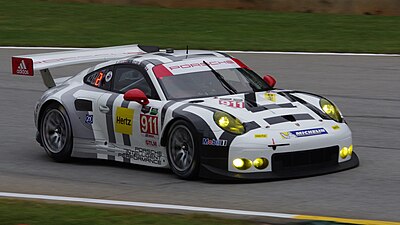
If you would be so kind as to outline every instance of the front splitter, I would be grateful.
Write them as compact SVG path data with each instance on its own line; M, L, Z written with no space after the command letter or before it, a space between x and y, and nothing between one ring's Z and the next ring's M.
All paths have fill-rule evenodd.
M273 172L246 173L239 173L227 171L204 164L201 167L200 172L200 176L204 178L220 180L277 180L298 178L314 176L332 173L347 170L359 166L359 159L356 153L353 152L351 159L345 162L339 163L335 165L331 166L312 166L296 170Z

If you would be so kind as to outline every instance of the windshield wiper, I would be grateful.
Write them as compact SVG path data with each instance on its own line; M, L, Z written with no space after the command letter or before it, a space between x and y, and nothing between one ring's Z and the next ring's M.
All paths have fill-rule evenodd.
M209 67L212 72L220 82L225 89L231 94L236 94L237 92L237 90L228 83L222 75L215 70L205 61L203 61L204 64Z

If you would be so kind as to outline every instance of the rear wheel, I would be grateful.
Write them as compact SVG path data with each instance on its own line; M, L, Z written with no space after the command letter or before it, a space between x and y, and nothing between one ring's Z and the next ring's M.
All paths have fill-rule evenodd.
M46 108L43 115L40 126L40 138L41 136L43 146L49 156L56 161L60 162L64 162L70 159L72 150L72 131L70 121L65 109L60 105L52 104Z
M176 121L172 126L169 132L168 136L167 153L170 166L173 172L181 178L186 179L193 179L197 177L200 163L199 156L198 148L195 136L195 130L193 126L189 123L185 121Z

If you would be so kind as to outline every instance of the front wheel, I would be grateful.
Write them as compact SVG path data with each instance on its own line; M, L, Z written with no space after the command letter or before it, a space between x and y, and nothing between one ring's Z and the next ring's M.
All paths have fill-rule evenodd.
M65 110L61 105L57 105L53 104L48 107L45 111L43 115L40 126L40 134L43 146L49 156L56 161L60 162L64 162L70 159L72 150L72 132L71 125L68 116Z
M183 121L178 121L173 124L168 135L167 153L170 166L173 172L181 178L184 179L193 179L197 177L199 169L200 164L198 148L197 143L195 137L195 130L191 124L187 122L182 120Z

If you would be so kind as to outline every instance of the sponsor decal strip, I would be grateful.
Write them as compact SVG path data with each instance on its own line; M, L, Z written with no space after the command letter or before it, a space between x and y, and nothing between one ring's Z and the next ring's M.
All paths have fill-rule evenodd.
M289 139L292 137L298 137L296 138L305 137L319 135L328 134L328 132L323 128L313 128L315 129L300 130L284 132L281 132L281 136L285 139Z
M294 131L291 131L289 132L298 137L314 136L316 135L327 134L327 131L323 128L319 128L315 129L301 130Z
M115 200L71 197L60 196L14 193L4 192L0 192L0 197L13 198L32 199L43 200L58 201L69 202L86 203L108 205L125 206L149 208L167 209L207 213L216 213L236 215L240 215L262 217L280 218L287 219L305 220L324 221L332 221L336 222L357 224L372 225L380 224L381 225L399 225L399 222L368 220L351 219L332 217L322 217L318 216L304 215L281 213L254 211L231 209L191 206L181 205L165 204L153 203L139 202Z
M203 145L218 146L227 146L227 142L228 142L227 140L217 139L203 138L202 143Z

